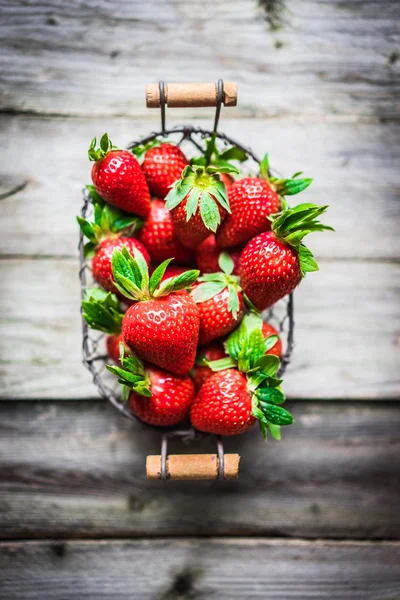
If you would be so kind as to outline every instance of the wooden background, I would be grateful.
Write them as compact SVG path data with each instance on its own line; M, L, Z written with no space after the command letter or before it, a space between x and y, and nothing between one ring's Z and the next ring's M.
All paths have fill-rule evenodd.
M1 0L0 107L2 160L0 164L1 374L0 432L0 598L10 600L101 598L135 599L200 598L392 600L400 598L399 436L400 410L399 346L400 342L399 137L400 3L396 0L262 0L202 0L201 4L185 0L42 0ZM158 483L144 480L144 455L159 452L159 436L128 422L100 399L81 363L76 215L81 203L80 189L90 179L86 151L91 138L106 131L121 145L159 127L158 113L144 109L145 81L215 80L219 77L239 83L239 107L223 111L221 128L260 153L269 150L274 167L287 175L302 168L315 179L306 199L331 205L328 218L338 233L315 235L311 243L320 263L321 272L307 276L296 296L296 351L285 382L296 422L281 442L264 444L257 431L226 442L226 449L242 453L240 482ZM192 120L207 127L213 118L211 109L198 109L189 115L181 111L167 113L170 125ZM212 442L205 439L195 451L212 449Z

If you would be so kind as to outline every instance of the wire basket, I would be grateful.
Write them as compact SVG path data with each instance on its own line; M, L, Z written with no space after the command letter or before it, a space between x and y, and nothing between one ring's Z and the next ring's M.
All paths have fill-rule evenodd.
M217 131L222 102L223 81L219 80L216 85L217 91L216 111L213 131L191 126L178 126L167 130L165 124L165 111L166 101L164 93L164 84L160 81L161 115L162 129L127 145L127 149L131 150L140 145L155 140L168 141L180 146L188 158L204 153L206 140L215 135L216 145L220 152L232 145L246 152L248 158L242 165L242 172L252 175L258 174L260 160L254 152L226 135ZM160 430L163 434L164 453L166 456L166 437L177 437L187 440L197 439L200 434L189 424L182 426L182 424L168 428L164 428L148 425L139 420L121 400L120 386L115 377L108 372L105 366L109 361L105 344L106 334L91 330L82 317L82 334L83 363L90 372L101 396L107 400L126 417L138 421L144 426ZM263 319L269 322L279 331L283 345L283 351L278 377L283 375L289 363L294 343L293 293L263 313ZM85 259L83 249L85 245L82 232L79 241L80 267L79 273L82 299L86 289L97 285L92 276L90 260ZM83 218L90 220L93 215L93 207L89 193L85 188L83 192L83 203L81 214ZM222 444L218 444L218 455L223 464L223 453Z

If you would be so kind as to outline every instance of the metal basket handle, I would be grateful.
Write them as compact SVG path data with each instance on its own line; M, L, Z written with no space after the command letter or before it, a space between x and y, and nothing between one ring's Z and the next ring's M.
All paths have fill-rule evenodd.
M221 78L215 83L166 83L162 80L157 84L146 84L146 106L149 108L161 108L161 117L162 131L164 132L166 128L166 120L165 113L166 107L173 108L202 107L216 106L216 110L214 124L214 134L217 130L218 124L222 104L227 107L236 106L237 102L237 87L236 83L230 82L224 83Z
M217 454L190 454L168 455L167 450L168 438L167 434L163 434L161 446L161 455L151 455L147 456L146 465L146 474L148 479L157 480L212 480L219 479L226 480L238 478L240 457L238 454L225 454L221 437L217 437Z

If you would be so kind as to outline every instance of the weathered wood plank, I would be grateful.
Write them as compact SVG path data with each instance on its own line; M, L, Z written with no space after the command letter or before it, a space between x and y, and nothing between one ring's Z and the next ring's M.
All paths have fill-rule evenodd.
M265 442L256 428L245 435L225 440L225 451L241 453L240 479L234 482L154 482L145 479L145 455L158 453L160 448L160 432L143 428L121 416L112 406L104 402L44 402L0 403L0 461L1 519L0 538L72 537L116 537L180 535L255 535L342 538L400 538L400 484L398 467L400 407L397 403L292 402L287 405L296 418L294 426L284 430L282 442ZM207 437L188 446L171 439L169 446L170 453L211 452L215 450L215 438Z
M243 0L237 2L204 0L201 11L193 11L190 0L153 0L149 2L121 0L117 6L106 1L69 3L57 1L16 3L2 0L2 46L0 83L3 93L0 106L4 110L70 115L144 115L143 88L145 80L156 81L163 77L170 80L215 80L219 77L239 81L241 100L235 116L260 116L305 115L311 118L343 118L398 119L399 65L398 57L399 33L396 24L400 16L399 2L387 0L378 4L373 1L323 2L319 0L274 2Z
M279 172L288 176L300 169L314 177L313 185L302 195L305 200L331 206L325 219L336 228L336 233L314 234L310 244L317 256L331 258L396 259L400 257L400 242L396 224L400 214L398 171L400 152L398 142L400 126L390 124L381 126L326 123L305 123L299 120L280 121L227 119L223 116L221 128L259 153L270 152L271 163ZM86 157L89 140L107 129L114 141L124 144L159 127L159 114L152 112L153 121L119 119L103 120L47 119L22 117L0 118L0 142L4 148L1 171L5 179L2 188L4 198L1 202L2 216L0 223L0 254L7 255L76 256L78 230L75 218L81 207L81 189L90 179L90 164ZM199 123L210 127L211 119ZM24 148L35 148L27 153Z
M302 599L381 600L395 600L400 597L399 569L400 547L398 543L349 543L311 542L252 539L238 540L234 539L218 540L212 539L162 540L84 542L72 541L57 543L51 541L7 543L0 544L0 563L3 583L0 598L10 600L52 600L85 598L89 599L164 600L176 598L218 598L222 600L243 599L286 600L290 598Z
M380 398L399 397L398 357L399 305L399 264L328 261L320 261L321 271L307 276L295 296L296 344L293 359L285 378L285 388L288 395L295 398ZM98 395L81 363L81 328L79 310L80 303L77 260L44 260L9 259L0 261L0 279L5 292L0 297L0 354L1 398L85 398Z

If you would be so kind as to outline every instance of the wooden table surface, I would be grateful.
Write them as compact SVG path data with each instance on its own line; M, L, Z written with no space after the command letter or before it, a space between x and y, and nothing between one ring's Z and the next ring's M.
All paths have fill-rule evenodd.
M0 433L0 599L12 600L220 598L392 600L400 599L399 370L400 319L399 142L400 3L396 0L260 0L202 0L40 1L1 0L0 107L2 159L0 165L1 372ZM90 138L107 130L114 141L123 145L159 127L159 113L145 109L144 84L148 81L213 81L220 77L239 84L238 108L222 110L221 129L261 153L269 150L273 167L287 175L301 169L315 178L304 199L331 205L328 219L338 232L315 235L310 243L320 263L320 273L309 274L296 294L296 350L284 383L296 421L280 442L264 443L257 431L226 441L226 449L243 455L239 482L148 482L144 477L145 455L159 452L160 436L124 419L100 398L81 362L76 213L80 210L82 186L89 181L90 166L85 156ZM212 109L168 111L169 125L191 121L207 127L212 123ZM207 438L188 451L211 451L214 442ZM183 451L177 441L169 448Z

